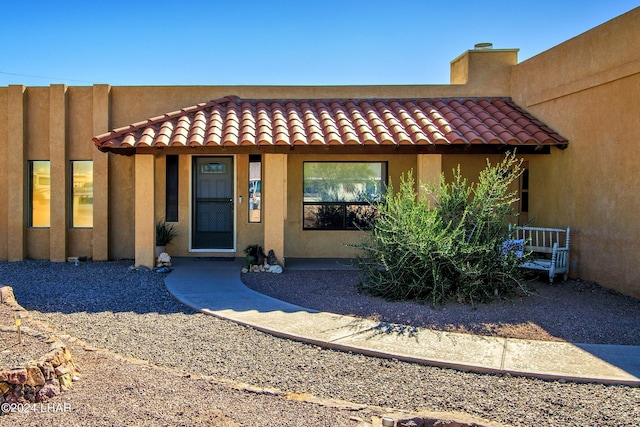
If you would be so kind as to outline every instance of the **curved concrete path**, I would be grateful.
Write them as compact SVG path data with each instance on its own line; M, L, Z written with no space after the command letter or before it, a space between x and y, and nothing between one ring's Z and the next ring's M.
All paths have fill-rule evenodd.
M640 346L594 345L510 339L437 331L375 321L308 309L261 294L246 287L240 280L241 262L185 258L174 258L174 270L165 279L166 288L178 300L196 310L245 325L278 336L330 348L407 361L479 372L506 373L548 379L563 379L575 381L620 384L640 386ZM321 268L321 265L307 265L306 268Z

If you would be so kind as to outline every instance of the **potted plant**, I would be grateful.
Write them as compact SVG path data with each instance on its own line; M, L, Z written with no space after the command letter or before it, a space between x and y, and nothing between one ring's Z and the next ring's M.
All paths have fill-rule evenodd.
M264 254L262 246L258 244L253 244L246 247L244 251L246 255L246 259L248 267L251 267L252 265L256 265L261 263L260 256L264 259Z
M156 257L158 257L161 253L166 251L166 245L170 243L177 234L177 230L174 224L169 224L162 220L156 223Z

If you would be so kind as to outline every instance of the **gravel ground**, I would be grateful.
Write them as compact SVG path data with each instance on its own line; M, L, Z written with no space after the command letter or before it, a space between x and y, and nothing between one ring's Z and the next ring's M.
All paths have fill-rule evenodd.
M129 269L130 262L84 263L79 266L35 261L0 263L0 283L12 286L19 303L30 311L34 319L95 346L108 349L110 353L75 351L84 377L73 390L56 399L70 402L75 409L69 414L12 414L7 416L23 425L40 425L45 422L66 425L181 425L314 426L355 426L349 419L354 414L363 417L376 407L394 408L410 411L457 411L502 424L522 426L637 426L640 418L640 388L547 381L516 377L470 373L334 351L278 338L226 321L194 312L174 300L166 291L160 274ZM369 406L357 412L287 400L278 392L274 396L251 393L223 385L225 381L275 389L298 396L312 395L322 399L337 399ZM111 381L90 395L90 378L101 372ZM144 360L150 364L120 362L111 352L129 358ZM189 372L191 377L180 376L178 372ZM89 359L105 356L104 362Z
M388 302L379 298L357 292L358 274L348 270L306 271L289 270L279 275L249 273L241 275L243 282L249 287L257 291L289 302L318 310L369 318L374 320L442 330L514 338L596 344L640 345L640 300L623 295L590 282L572 280L551 285L543 281L531 282L536 294L526 296L522 295L488 304L480 304L475 307L451 302L436 308L412 302Z

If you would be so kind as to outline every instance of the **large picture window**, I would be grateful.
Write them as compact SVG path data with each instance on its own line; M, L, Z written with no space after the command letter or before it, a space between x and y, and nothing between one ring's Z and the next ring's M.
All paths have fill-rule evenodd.
M71 161L72 181L72 200L71 227L78 228L88 228L93 227L93 161Z
M364 228L375 218L376 210L371 204L382 200L385 192L387 179L387 162L305 162L303 168L303 229L346 230Z
M29 183L30 191L29 227L50 227L50 201L51 197L50 174L50 161L29 161L29 172L30 178Z

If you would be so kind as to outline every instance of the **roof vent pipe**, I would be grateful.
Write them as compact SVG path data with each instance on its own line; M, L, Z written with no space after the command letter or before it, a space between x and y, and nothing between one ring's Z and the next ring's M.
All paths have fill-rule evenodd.
M480 50L485 49L492 49L493 45L492 43L488 42L481 42L483 43L478 43L474 45L474 49Z

